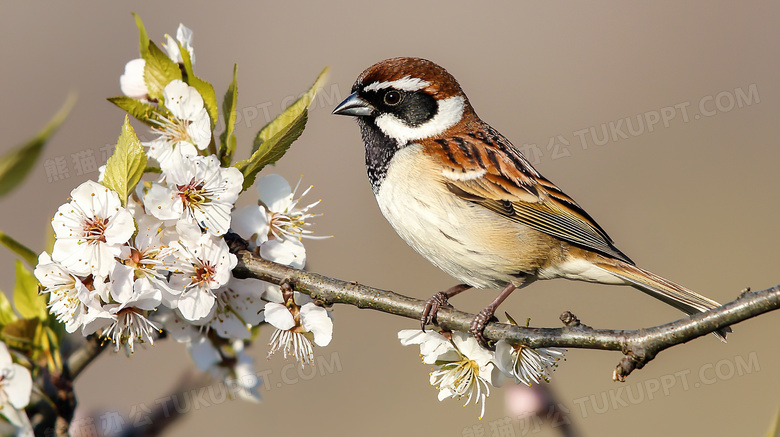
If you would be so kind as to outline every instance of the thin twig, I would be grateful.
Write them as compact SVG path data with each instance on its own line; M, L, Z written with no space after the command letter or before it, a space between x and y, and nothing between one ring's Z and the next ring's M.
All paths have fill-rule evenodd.
M513 344L522 344L533 348L548 347L562 347L620 351L625 355L613 372L613 379L623 381L633 370L641 368L663 350L770 311L780 308L780 285L763 291L742 293L737 299L714 309L659 326L636 330L619 330L597 329L581 324L573 314L567 312L561 316L567 326L560 328L532 328L500 323L489 323L484 332L485 337L494 341L505 340ZM344 281L309 272L300 271L259 258L234 241L230 244L238 258L238 264L232 273L239 278L254 278L277 284L291 280L297 291L307 294L324 305L347 304L419 320L425 305L425 301L351 282ZM438 324L443 330L467 332L475 315L443 307L437 314Z

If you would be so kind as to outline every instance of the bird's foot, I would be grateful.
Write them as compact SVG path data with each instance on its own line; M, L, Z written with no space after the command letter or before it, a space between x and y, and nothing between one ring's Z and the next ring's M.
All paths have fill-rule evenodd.
M438 292L427 300L421 317L421 330L425 333L425 326L431 324L437 324L436 315L440 307L452 308L452 305L448 303L448 295L444 292Z
M436 317L439 308L453 308L448 302L448 299L472 287L465 284L459 284L444 291L439 292L427 300L421 316L421 330L425 333L425 326L431 324L438 324Z
M495 307L491 305L480 311L472 321L468 332L473 335L479 344L484 348L490 350L495 350L495 346L491 345L488 340L484 337L483 332L488 323L492 321L499 321L494 317Z

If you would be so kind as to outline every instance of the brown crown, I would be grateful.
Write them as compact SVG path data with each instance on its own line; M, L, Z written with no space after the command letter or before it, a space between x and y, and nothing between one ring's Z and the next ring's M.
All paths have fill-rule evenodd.
M400 57L385 60L377 63L366 69L357 79L356 86L361 87L376 82L394 81L406 77L416 78L430 82L429 86L423 89L438 99L443 99L456 95L465 95L455 78L442 67L426 59L407 57Z

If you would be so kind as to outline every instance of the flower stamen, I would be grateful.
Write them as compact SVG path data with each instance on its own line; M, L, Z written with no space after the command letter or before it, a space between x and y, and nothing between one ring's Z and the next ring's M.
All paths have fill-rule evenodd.
M84 232L84 236L88 244L106 243L105 233L108 223L108 218L93 217L85 219L83 228Z

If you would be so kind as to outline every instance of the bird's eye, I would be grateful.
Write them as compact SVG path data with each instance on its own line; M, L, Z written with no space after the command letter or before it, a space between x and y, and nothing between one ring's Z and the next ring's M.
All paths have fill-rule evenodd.
M397 105L400 101L401 100L401 96L400 92L391 90L387 92L384 96L384 103L391 106Z

